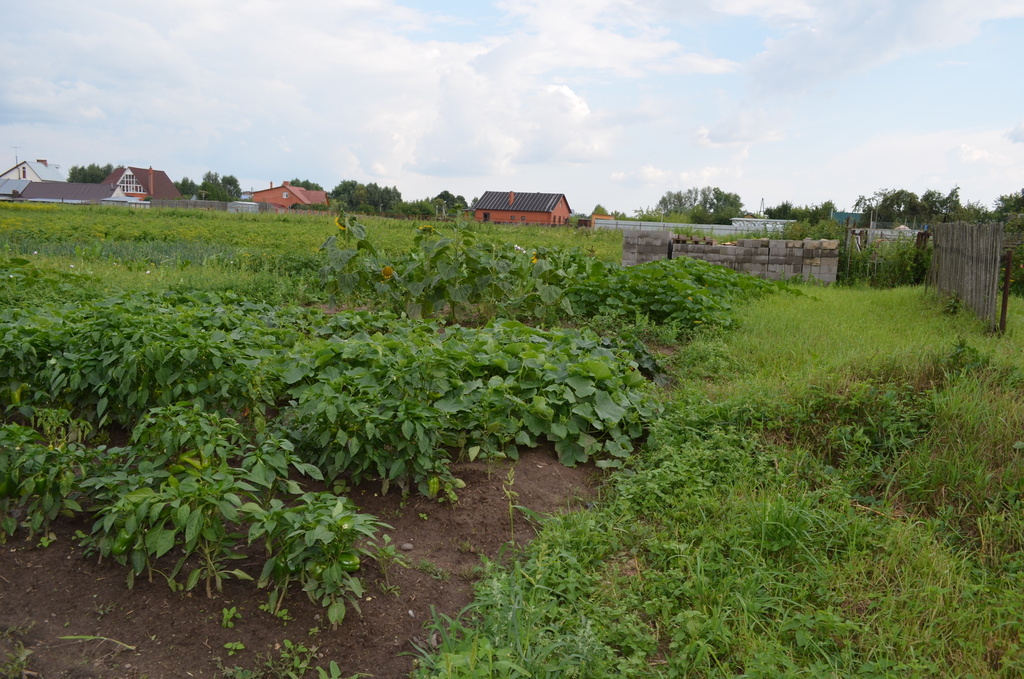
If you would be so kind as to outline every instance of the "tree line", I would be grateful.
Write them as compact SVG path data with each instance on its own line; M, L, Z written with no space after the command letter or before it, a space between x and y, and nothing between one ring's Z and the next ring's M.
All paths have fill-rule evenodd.
M920 195L905 189L880 189L869 196L859 195L852 212L865 214L865 221L913 226L945 222L971 222L1008 221L1024 214L1024 190L999 196L990 208L979 202L961 200L959 186L945 193L930 188ZM831 220L837 211L834 201L829 200L813 205L798 206L789 201L765 208L762 215L757 215L745 210L739 195L716 187L707 186L666 192L654 206L635 210L632 216L616 211L611 211L599 204L594 207L594 214L614 216L619 219L695 224L728 224L732 218L745 216L763 216L770 219L793 220L812 225Z

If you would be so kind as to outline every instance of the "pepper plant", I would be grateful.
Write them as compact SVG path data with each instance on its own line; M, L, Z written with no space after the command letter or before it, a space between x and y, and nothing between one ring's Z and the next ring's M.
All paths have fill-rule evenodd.
M242 507L249 525L249 542L263 541L268 557L258 581L260 587L271 587L269 605L274 614L280 610L290 585L294 583L300 584L311 600L324 606L333 627L344 619L347 603L358 610L358 598L363 594L362 583L353 575L360 567L360 555L367 552L356 547L356 540L374 537L378 528L387 526L372 516L359 513L351 500L328 493L311 493L298 496L294 505L286 505L279 499L272 499L266 507L250 502Z
M60 514L73 514L83 511L78 501L81 495L79 484L91 456L88 450L75 443L61 444L56 446L44 444L36 431L30 428L13 424L0 425L0 544L21 526L27 529L30 537L42 531Z

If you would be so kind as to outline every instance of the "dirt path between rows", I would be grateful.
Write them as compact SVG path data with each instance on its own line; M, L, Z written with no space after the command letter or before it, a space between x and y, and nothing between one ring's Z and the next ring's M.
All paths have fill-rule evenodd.
M416 644L430 643L422 628L432 609L452 616L469 603L482 556L496 560L510 545L508 463L477 462L453 465L453 472L467 482L456 507L419 497L402 498L396 491L382 497L378 484L362 485L349 494L361 511L375 515L393 527L384 531L400 546L413 567L388 569L389 589L377 564L365 559L360 573L366 590L361 601L362 616L351 610L340 627L331 630L322 608L311 603L301 591L291 591L285 605L292 619L285 621L259 609L267 594L246 581L227 581L223 592L208 600L200 587L186 594L172 592L163 580L137 582L133 590L125 588L125 570L115 562L84 558L74 533L90 531L89 519L61 519L52 529L57 539L44 549L17 536L0 547L0 667L24 655L26 677L159 679L275 676L252 673L271 659L280 663L303 648L316 651L308 667L324 667L335 660L346 678L359 672L368 677L401 678L413 669ZM514 466L513 502L543 515L572 510L593 499L599 474L590 466L570 469L560 465L550 450L525 452ZM514 542L521 547L534 533L524 514L515 512ZM235 564L256 578L262 566L256 546ZM224 611L234 608L233 627L223 626ZM231 655L225 644L245 646Z

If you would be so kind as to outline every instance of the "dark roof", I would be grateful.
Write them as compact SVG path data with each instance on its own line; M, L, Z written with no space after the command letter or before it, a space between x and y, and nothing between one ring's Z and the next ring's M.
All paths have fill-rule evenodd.
M478 210L511 210L527 212L552 212L558 204L559 200L566 199L563 193L524 193L492 191L486 191L478 200L473 209Z
M115 184L72 183L64 182L33 182L20 193L20 198L24 200L83 201L98 201L109 198L118 190Z
M117 184L126 170L130 170L144 190L146 195L156 199L176 199L182 196L164 171L129 166L128 168L116 168L103 182ZM150 186L150 172L153 172L153 186Z

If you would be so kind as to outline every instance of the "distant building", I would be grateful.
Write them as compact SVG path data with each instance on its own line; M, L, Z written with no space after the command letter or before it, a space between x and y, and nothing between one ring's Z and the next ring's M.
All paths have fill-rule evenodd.
M65 178L58 168L50 165L46 159L39 159L35 161L23 161L1 174L0 179L25 180L36 182L66 182Z
M479 198L474 206L474 215L477 222L559 225L567 224L572 211L564 194L546 193L523 193L492 191L487 191Z
M281 185L275 188L272 182L270 188L251 192L249 199L254 202L271 204L284 208L290 208L294 205L325 205L330 202L326 191L305 189L301 187L291 185L287 180Z
M122 167L116 169L104 180L103 184L114 184L118 186L125 196L143 199L148 198L170 200L181 198L181 194L164 171L156 170L152 168Z
M30 180L14 179L0 179L0 201L8 201L20 199L21 192L32 183Z
M63 182L32 182L20 192L19 200L36 202L83 204L96 204L109 199L122 199L126 196L116 184L73 183Z

